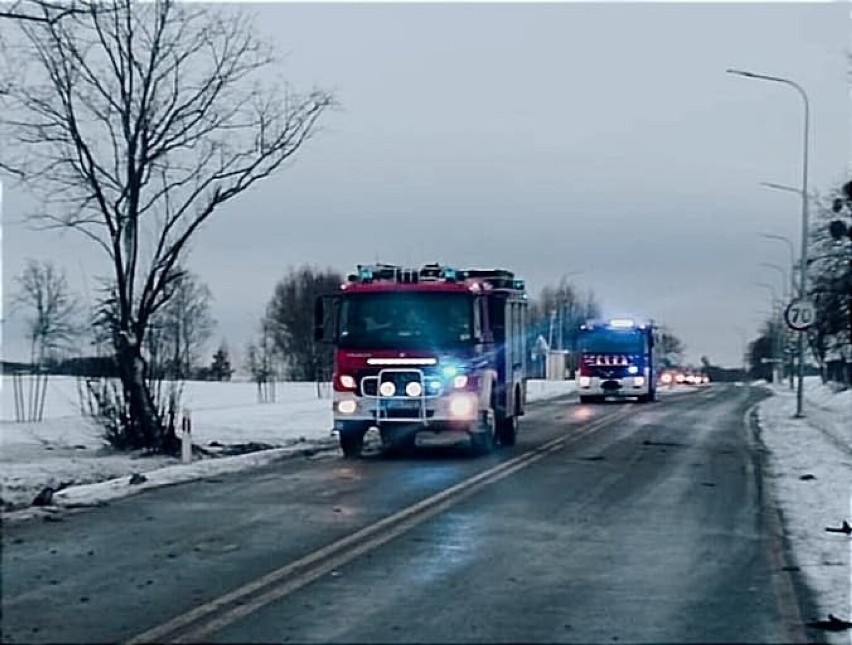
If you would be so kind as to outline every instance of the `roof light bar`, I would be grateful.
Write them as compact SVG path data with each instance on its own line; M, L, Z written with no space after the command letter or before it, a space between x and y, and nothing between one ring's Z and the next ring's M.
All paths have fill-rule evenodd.
M622 319L619 318L615 319L611 319L609 322L609 326L616 328L630 328L634 327L635 323L632 319Z

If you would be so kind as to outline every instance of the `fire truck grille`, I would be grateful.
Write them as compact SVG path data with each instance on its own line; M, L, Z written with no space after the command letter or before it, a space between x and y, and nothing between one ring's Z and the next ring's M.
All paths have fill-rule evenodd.
M416 372L385 372L382 377L382 382L391 382L395 385L396 396L403 396L404 394L406 385L411 382L421 382L420 374ZM439 377L432 375L426 374L422 384L425 389L425 395L428 397L440 396L444 388ZM380 384L376 377L361 379L358 386L358 394L362 396L368 396L372 397L379 396L378 388Z

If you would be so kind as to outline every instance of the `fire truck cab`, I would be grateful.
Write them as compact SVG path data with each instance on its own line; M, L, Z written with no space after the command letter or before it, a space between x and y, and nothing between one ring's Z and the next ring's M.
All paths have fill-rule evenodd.
M524 414L526 361L525 336L527 297L523 281L505 269L458 269L433 263L413 270L394 265L360 265L336 293L319 297L315 306L315 340L335 345L333 380L333 419L345 457L360 456L365 433L372 427L378 428L385 448L409 448L415 446L419 435L469 441L476 452L489 452L496 444L515 445L518 418Z
M652 322L641 323L628 319L614 319L607 321L588 321L580 327L578 371L576 375L581 403L601 401L608 397L635 397L642 403L656 400L655 328Z

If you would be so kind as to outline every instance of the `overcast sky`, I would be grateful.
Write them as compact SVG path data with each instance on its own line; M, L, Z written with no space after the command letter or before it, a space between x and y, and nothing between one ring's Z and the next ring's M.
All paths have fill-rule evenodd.
M811 187L825 192L848 178L850 144L850 95L847 81L850 4L515 4L517 5L267 4L254 6L259 28L287 54L284 73L298 89L317 85L335 91L342 108L326 115L322 130L289 168L223 208L195 242L187 265L206 281L214 294L218 333L237 351L244 347L278 279L288 267L308 263L349 271L359 262L423 263L436 260L460 266L502 266L525 277L533 294L565 273L579 272L574 282L594 289L608 315L633 315L663 321L685 341L691 362L706 353L715 364L740 364L740 327L753 337L770 294L754 282L781 283L779 275L759 262L789 263L785 245L758 238L760 231L784 235L799 243L800 202L795 194L759 187L761 181L801 185L802 102L791 87L726 75L730 66L795 79L807 90L811 104ZM93 246L71 233L35 233L17 223L33 203L7 184L4 196L3 259L4 298L27 257L49 258L64 266L82 297L108 265ZM7 357L21 358L20 325L7 319L3 349Z

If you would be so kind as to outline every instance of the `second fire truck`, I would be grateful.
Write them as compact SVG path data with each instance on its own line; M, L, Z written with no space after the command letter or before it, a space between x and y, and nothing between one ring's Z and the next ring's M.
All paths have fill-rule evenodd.
M655 329L652 323L639 323L629 319L615 319L608 321L589 321L580 327L579 348L579 368L576 375L581 403L601 401L608 397L635 397L641 402L655 401L656 395Z
M434 264L412 269L380 264L358 267L357 272L349 276L338 293L317 298L315 313L315 340L334 344L333 401L334 425L345 457L359 456L366 432L372 427L378 428L386 447L413 447L419 435L467 438L477 452L489 452L495 444L514 445L520 416L524 415L526 360L525 336L527 297L523 280L504 269L460 269Z

